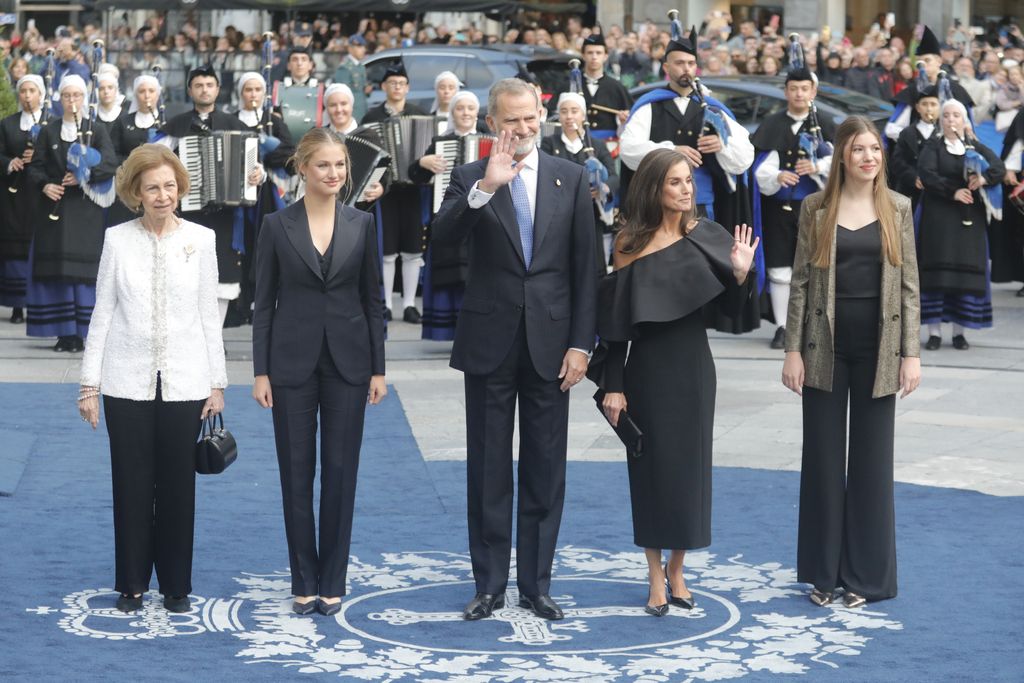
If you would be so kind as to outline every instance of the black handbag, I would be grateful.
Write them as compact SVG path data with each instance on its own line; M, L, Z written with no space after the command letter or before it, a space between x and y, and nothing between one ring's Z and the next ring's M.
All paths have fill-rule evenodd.
M634 458L640 458L643 454L643 434L633 419L626 411L622 410L619 414L617 426L611 426L626 448L629 455ZM598 408L602 415L611 424L603 410L603 400L606 393L602 390L598 390L593 396Z
M232 434L224 428L222 414L210 416L204 420L199 439L196 445L195 466L197 474L220 474L237 459L237 446L236 441Z

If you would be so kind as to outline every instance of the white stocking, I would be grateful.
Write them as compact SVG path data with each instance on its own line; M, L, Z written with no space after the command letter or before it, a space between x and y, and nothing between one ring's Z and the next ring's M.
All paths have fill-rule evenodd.
M767 273L770 283L769 292L772 309L778 327L785 327L788 310L792 272L792 268L768 268Z
M928 330L929 336L941 337L941 323L929 323L928 326Z
M384 290L384 300L386 308L390 311L392 308L392 295L396 271L396 266L397 254L383 255L383 269L382 274Z
M403 290L403 309L410 307L415 307L415 299L420 272L420 270L424 264L422 254L401 252L402 266Z

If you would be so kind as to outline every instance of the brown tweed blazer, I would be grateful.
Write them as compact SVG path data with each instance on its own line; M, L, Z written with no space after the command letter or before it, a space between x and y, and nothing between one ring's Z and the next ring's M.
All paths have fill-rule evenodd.
M821 208L825 193L819 192L805 198L802 203L787 320L785 350L800 352L804 361L805 386L827 391L832 389L834 361L835 282L836 244L834 233L831 248L830 266L826 269L815 267L810 262L812 248L810 236L825 219L825 210ZM899 368L902 357L920 357L920 303L915 241L910 200L903 195L889 191L897 209L902 241L902 266L893 266L887 259L883 259L880 291L879 350L872 395L875 399L899 391Z

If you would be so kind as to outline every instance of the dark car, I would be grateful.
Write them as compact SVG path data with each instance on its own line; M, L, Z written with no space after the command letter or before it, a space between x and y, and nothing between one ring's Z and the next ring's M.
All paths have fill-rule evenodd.
M785 83L784 77L772 76L726 76L701 78L701 82L711 90L713 97L729 107L741 125L752 133L766 117L787 107L783 91ZM855 91L821 82L818 87L818 94L815 101L819 118L830 116L837 125L849 115L863 115L875 122L880 131L894 111L893 104ZM634 87L630 92L634 98L663 85L659 83Z
M488 92L493 83L504 78L515 76L524 68L537 78L546 94L558 93L567 82L568 62L573 56L548 48L512 45L478 46L445 46L423 45L407 48L386 50L368 57L365 61L368 82L379 85L387 68L401 60L409 76L410 86L408 101L429 111L435 97L434 80L438 74L446 70L455 73L467 89L475 93L481 101L481 117L486 112ZM378 88L368 96L368 105L374 106L384 101L384 93Z

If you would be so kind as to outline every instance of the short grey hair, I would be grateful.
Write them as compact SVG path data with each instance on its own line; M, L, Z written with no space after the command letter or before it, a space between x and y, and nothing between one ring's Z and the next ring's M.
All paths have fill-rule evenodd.
M496 117L498 97L502 95L521 95L525 93L529 93L533 94L537 103L538 110L541 106L538 93L532 84L518 78L505 78L495 83L490 89L488 97L488 115Z

